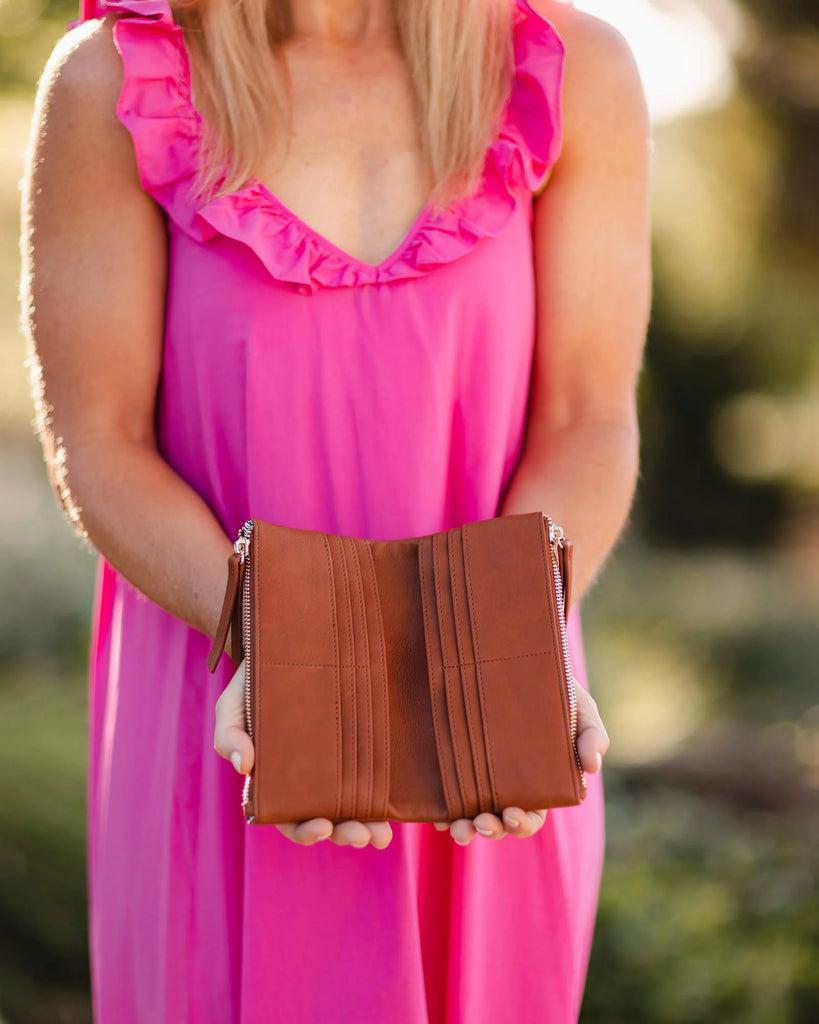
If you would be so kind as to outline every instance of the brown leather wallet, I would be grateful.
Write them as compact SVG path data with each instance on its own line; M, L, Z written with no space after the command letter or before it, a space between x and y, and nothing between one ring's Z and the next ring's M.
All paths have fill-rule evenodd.
M527 810L578 804L585 795L585 779L576 748L577 711L565 625L571 582L571 545L542 511L479 521L415 538L371 540L249 520L243 527L230 560L224 608L207 664L214 672L232 623L232 658L237 663L245 656L247 728L255 747L255 766L246 783L243 802L246 819L257 824L282 823L322 817L332 820L449 821L515 805Z

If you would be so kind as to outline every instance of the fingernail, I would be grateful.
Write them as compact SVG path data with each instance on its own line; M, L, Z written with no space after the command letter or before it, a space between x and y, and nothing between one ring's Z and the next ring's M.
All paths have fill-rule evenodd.
M362 849L369 845L369 840L362 842L356 842L352 844L356 849Z
M475 826L478 833L482 836L489 838L493 835L492 831L488 829Z
M233 766L237 772L241 772L241 756L238 751L234 751L230 756L230 760Z
M519 821L514 817L510 815L504 815L504 820L506 824L509 828L517 828L519 825Z
M602 767L602 756L599 750L596 754L596 769L599 773Z
M529 811L529 815L535 825L540 825L544 822L544 818L541 814L536 811Z

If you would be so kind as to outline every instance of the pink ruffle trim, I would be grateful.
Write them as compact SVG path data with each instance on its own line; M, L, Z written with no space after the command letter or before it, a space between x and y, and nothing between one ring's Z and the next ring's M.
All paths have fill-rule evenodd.
M142 185L180 228L202 243L220 234L251 247L272 276L312 294L319 286L339 287L381 283L420 276L469 252L483 238L499 235L511 217L517 203L537 189L558 157L562 141L560 95L565 47L551 23L532 9L527 0L516 0L514 31L515 78L501 128L487 152L482 183L476 192L435 213L430 206L421 212L400 246L382 264L370 265L353 258L305 224L256 179L232 193L198 203L192 192L203 120L192 103L190 71L182 30L176 25L167 0L105 0L93 9L124 14L115 24L115 42L124 62L124 82L117 106L117 116L133 137Z

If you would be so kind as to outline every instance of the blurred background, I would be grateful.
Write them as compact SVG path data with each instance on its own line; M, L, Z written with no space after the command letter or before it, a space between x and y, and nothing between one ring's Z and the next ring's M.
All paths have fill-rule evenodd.
M606 768L608 856L582 1021L586 1024L812 1024L819 1020L819 269L819 9L816 0L578 0L578 5L617 24L632 44L644 77L654 120L655 299L641 390L642 474L631 524L602 578L584 602L590 677L613 740ZM0 0L0 588L0 1017L5 1024L86 1024L90 1021L85 914L85 665L95 561L59 517L34 438L17 309L19 184L36 80L54 43L76 13L76 0Z

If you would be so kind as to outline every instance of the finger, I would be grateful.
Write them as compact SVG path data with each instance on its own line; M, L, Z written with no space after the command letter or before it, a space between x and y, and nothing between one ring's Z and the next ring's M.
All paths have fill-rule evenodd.
M230 724L244 727L246 714L244 697L246 673L246 663L244 658L227 685L218 698L216 704L216 712L222 720Z
M378 849L385 849L389 844L393 835L390 823L386 821L376 822L365 823L371 837L371 844Z
M460 845L465 845L472 841L478 834L471 819L465 818L458 819L451 824L450 831L453 839Z
M500 839L504 837L505 833L503 822L497 816L487 812L483 812L473 819L473 824L478 834L485 838L496 839Z
M246 774L251 771L254 761L254 750L252 742L246 731L244 692L245 680L245 663L244 658L230 681L217 699L215 708L214 749L223 757L231 761L238 772Z
M330 840L339 845L361 848L369 845L372 837L370 831L361 821L347 821L335 824Z
M601 718L595 701L585 690L577 686L578 710L578 723L577 748L583 770L593 773L599 771L602 765L602 759L610 745L610 739Z
M439 831L447 831L450 829L451 823L449 822L433 822L435 829Z
M282 824L276 826L280 832L290 840L303 845L312 845L331 836L333 829L333 824L326 818L315 818L303 822Z
M526 811L517 807L505 808L503 815L503 824L509 833L519 838L525 838L535 834L544 824L547 810Z
M235 726L221 726L217 724L214 736L214 749L223 757L230 760L236 770L241 774L248 774L252 769L255 757L255 753L252 741L245 731Z

